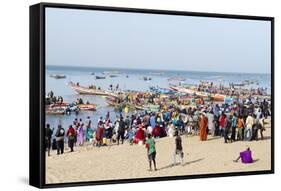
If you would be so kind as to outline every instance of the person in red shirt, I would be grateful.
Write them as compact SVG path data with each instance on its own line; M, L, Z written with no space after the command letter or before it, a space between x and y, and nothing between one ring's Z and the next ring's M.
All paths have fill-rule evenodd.
M219 119L219 123L220 135L223 136L224 136L224 132L225 122L226 115L223 113L222 113Z
M143 141L144 144L145 137L145 133L143 129L143 126L140 124L135 136L135 137L133 142L137 144L139 141Z
M74 148L75 136L75 129L71 126L73 125L70 125L67 131L68 143L69 148L70 146L71 151L69 152L73 152L74 151L73 146Z

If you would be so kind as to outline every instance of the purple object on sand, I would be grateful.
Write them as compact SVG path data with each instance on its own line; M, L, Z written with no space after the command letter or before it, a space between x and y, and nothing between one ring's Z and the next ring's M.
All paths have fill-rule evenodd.
M253 162L252 155L252 154L250 150L245 150L247 151L240 152L240 155L242 163L252 163Z

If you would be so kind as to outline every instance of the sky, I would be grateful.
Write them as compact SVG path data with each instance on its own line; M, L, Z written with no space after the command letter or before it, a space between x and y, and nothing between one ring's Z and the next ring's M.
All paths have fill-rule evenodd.
M271 25L270 21L262 21L235 19L200 17L135 13L70 9L58 8L46 8L46 65L69 66L102 67L112 67L116 68L170 70L200 71L221 72L254 73L271 73Z

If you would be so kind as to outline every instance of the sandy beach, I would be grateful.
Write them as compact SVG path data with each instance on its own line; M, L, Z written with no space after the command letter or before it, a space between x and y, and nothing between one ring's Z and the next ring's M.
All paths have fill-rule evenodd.
M148 171L148 161L145 146L135 145L131 145L127 142L122 145L105 146L100 148L94 147L88 143L83 146L75 147L75 153L70 153L68 148L65 149L65 154L61 155L56 155L56 151L52 151L50 157L46 156L46 184L56 183L90 181L137 178L170 176L200 174L217 173L234 172L249 171L270 170L271 166L271 136L270 119L267 119L264 134L264 140L254 141L238 141L233 143L223 144L223 138L208 136L208 140L204 142L199 141L199 136L182 136L183 146L185 155L184 162L184 166L180 165L172 166L172 157L175 147L175 139L167 137L156 140L156 149L157 153L156 158L158 171ZM236 163L232 161L249 145L253 153L254 163L250 164Z

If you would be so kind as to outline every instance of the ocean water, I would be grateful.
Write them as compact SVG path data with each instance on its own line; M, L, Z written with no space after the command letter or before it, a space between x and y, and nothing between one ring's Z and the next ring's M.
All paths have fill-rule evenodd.
M198 84L200 80L207 81L211 81L217 85L222 84L228 86L229 83L240 83L244 80L256 81L260 84L252 84L251 87L254 88L260 87L267 88L269 94L271 90L271 74L248 74L213 72L176 71L147 70L131 69L100 68L99 68L58 66L46 66L46 94L52 90L56 96L61 96L64 98L64 102L73 102L78 98L82 98L86 102L98 104L97 111L80 112L78 115L72 114L68 116L66 115L46 115L46 123L49 123L55 130L58 124L60 124L66 129L72 123L75 118L81 118L84 122L89 115L90 117L94 128L96 127L97 121L101 115L104 118L107 112L110 112L111 119L115 119L115 117L118 113L111 107L108 107L103 97L91 95L79 95L67 85L70 81L75 82L79 82L81 86L85 86L88 87L91 83L103 89L108 89L110 84L113 84L114 88L118 83L121 90L148 91L150 86L158 86L163 88L167 88L171 85L179 85L179 81L168 81L169 78L174 77L183 77L186 79L183 83L190 84ZM111 78L107 75L101 73L105 71L119 71L120 75L116 73L117 77ZM48 76L51 74L63 74L67 77L63 79L55 79ZM152 77L152 81L143 81L144 76ZM95 79L95 76L106 76L106 79ZM93 71L96 75L90 75Z

